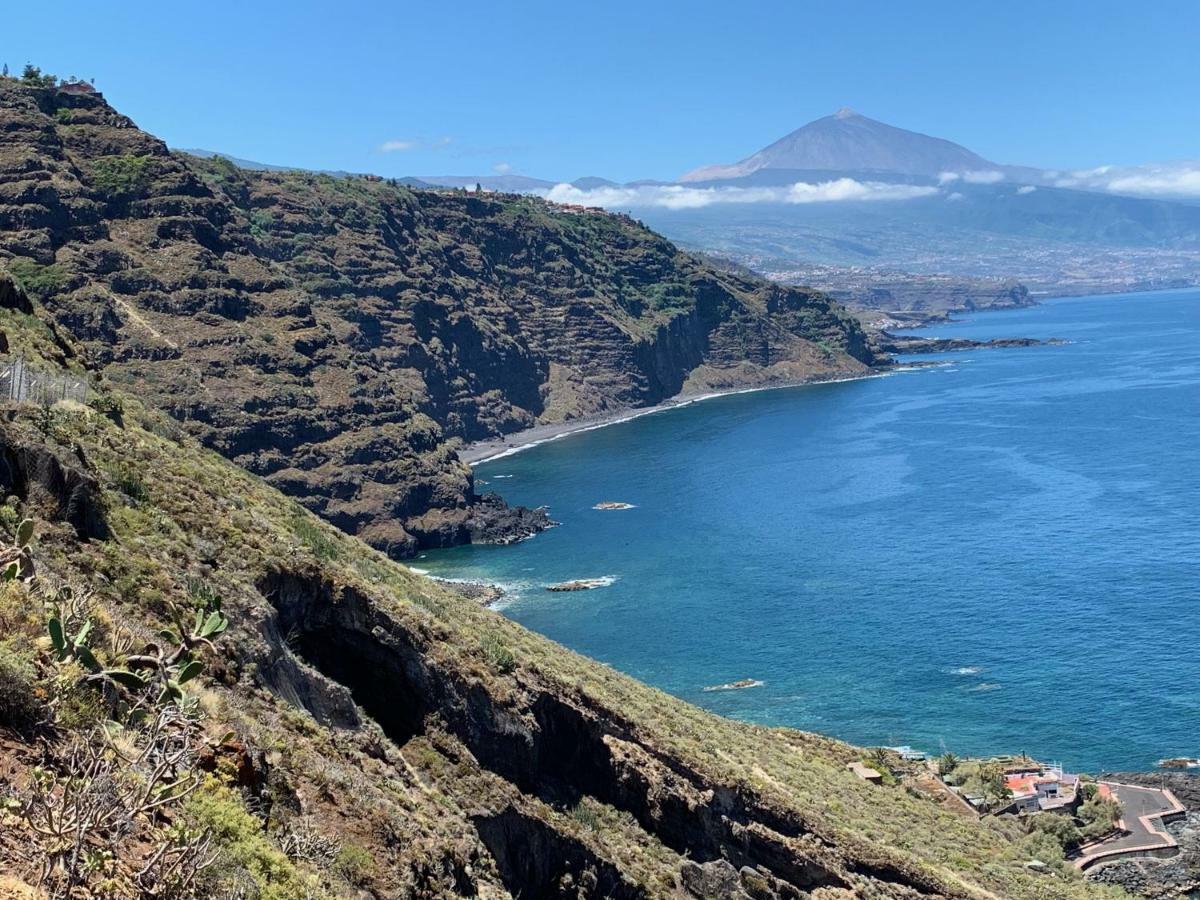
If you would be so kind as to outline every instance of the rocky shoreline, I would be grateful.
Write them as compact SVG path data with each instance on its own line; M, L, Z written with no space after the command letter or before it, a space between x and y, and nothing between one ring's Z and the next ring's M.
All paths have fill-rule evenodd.
M608 412L560 423L543 424L485 440L461 444L455 449L459 458L471 467L509 456L540 445L576 434L630 421L640 417L683 407L714 398L771 390L835 383L882 376L905 366L893 364L874 369L864 374L842 377L790 380L701 393L685 393L653 406L614 409Z
M431 579L458 595L488 608L493 607L504 599L507 591L497 585L488 582L450 579L431 575L426 575Z
M964 338L930 338L902 335L896 335L886 332L881 332L879 344L881 350L896 354L908 354L946 352L981 349L1006 349L1061 345L1068 342L1058 338L1043 339L1027 338L998 338L987 340L979 340Z

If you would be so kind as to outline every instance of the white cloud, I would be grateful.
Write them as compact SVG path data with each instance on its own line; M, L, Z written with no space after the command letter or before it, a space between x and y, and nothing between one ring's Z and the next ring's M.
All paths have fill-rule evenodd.
M399 138L386 141L379 145L378 150L385 153L402 152L420 149L440 149L452 143L453 138L445 136L431 140L419 138Z
M1004 180L1004 173L994 170L977 170L962 173L962 178L966 183L975 184L994 184Z
M632 187L601 187L585 191L566 183L556 185L547 194L548 199L556 202L613 208L658 207L669 209L693 209L724 203L769 203L800 204L825 202L906 200L940 193L936 187L859 181L847 177L818 183L798 182L786 187L721 187L699 188L677 185L647 185Z
M1016 193L1019 195L1027 195L1032 193L1036 191L1038 187L1031 185L1022 185L1017 189Z
M513 170L513 166L507 162L497 162L492 168L494 172L501 175L510 174Z
M939 184L948 185L960 180L970 184L993 184L1002 181L1005 175L1001 172L994 170L973 170L959 172L945 171L940 173L938 177Z
M1155 197L1200 198L1200 161L1193 160L1167 163L1154 163L1137 166L1103 166L1092 169L1056 174L1053 183L1058 187L1105 191L1113 193Z
M946 196L947 201L956 202L964 200L964 195L959 192L953 192Z

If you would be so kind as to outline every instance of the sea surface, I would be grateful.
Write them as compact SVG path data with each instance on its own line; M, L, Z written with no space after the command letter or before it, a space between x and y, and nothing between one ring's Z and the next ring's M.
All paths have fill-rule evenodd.
M1200 756L1200 290L1052 300L1028 310L985 313L919 332L931 336L1063 338L1065 345L919 356L938 365L875 378L720 397L562 439L477 467L477 477L514 504L547 505L561 526L517 546L460 548L429 555L415 564L441 576L492 580L512 590L503 613L543 634L689 701L734 718L822 732L865 745L900 745L971 755L1023 751L1082 771L1152 767L1162 756ZM609 585L579 593L547 593L548 583L603 576ZM764 682L747 690L704 690L743 678ZM594 511L601 500L632 503L627 511Z

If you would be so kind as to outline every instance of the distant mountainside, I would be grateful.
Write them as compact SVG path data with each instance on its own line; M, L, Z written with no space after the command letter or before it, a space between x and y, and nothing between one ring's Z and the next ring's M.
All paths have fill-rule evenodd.
M509 193L543 193L553 187L556 182L538 178L514 174L494 175L469 175L465 176L443 175L423 175L415 177L422 183L428 186L472 189L478 185L488 190Z
M511 510L476 493L470 471L453 452L457 444L614 409L652 404L685 390L864 373L876 359L858 322L826 294L718 271L626 216L564 208L530 196L411 189L379 179L239 168L225 158L174 153L94 94L71 94L0 78L0 261L17 274L108 375L177 417L201 440L345 530L398 557L426 547L523 536L545 524L545 515Z
M741 178L763 169L826 170L894 173L935 177L944 172L995 170L997 166L969 150L950 141L891 126L843 108L836 113L811 122L736 164L706 166L685 174L679 181L688 182Z
M891 291L897 311L921 300L912 292L933 285L925 303L941 305L946 293L926 276L1023 282L1035 293L1074 293L1184 286L1200 282L1200 203L1083 189L1056 173L1029 167L997 164L953 142L888 125L845 109L804 126L737 164L702 167L687 174L681 182L642 180L620 183L598 176L581 177L567 185L522 175L428 176L399 180L414 187L448 187L531 194L632 213L661 233L694 249L713 252L788 281L821 266L836 279L838 267L870 267L891 284L896 273L916 274L904 303ZM846 285L864 286L862 278L851 274ZM245 167L270 170L275 168L234 160Z

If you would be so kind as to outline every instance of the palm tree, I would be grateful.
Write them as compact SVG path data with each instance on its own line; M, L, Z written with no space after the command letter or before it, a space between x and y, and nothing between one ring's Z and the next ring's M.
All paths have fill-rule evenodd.
M949 776L959 765L960 760L954 753L947 751L942 754L938 759L938 774L943 777Z

